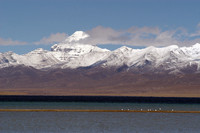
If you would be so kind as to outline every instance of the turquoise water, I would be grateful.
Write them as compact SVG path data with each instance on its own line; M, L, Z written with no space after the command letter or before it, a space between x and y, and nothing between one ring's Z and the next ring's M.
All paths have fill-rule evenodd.
M0 112L0 133L196 133L200 132L200 114L196 113L145 113L123 112ZM200 104L160 104L138 103L94 103L72 102L0 102L0 109L5 108L9 109L14 108L24 109L28 108L41 109L103 109L101 110L108 109L129 109L138 110L142 109L144 110L151 109L172 110L172 109L177 110L200 111Z

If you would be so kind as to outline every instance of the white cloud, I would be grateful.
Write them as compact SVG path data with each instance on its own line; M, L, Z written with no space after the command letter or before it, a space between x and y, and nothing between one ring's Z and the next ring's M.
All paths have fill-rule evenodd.
M200 23L198 23L197 28L200 28Z
M52 34L48 37L43 37L40 41L36 42L34 42L34 44L38 44L36 45L43 44L51 44L63 41L69 36L65 33L55 33L57 34Z
M190 36L192 37L196 37L200 36L200 23L197 24L197 28L196 32L191 34Z
M157 27L140 27L142 28L136 27L132 27L130 28L126 31L124 32L128 32L134 34L142 34L146 33L147 35L147 33L152 34L156 34L156 35L160 33L162 31Z
M184 46L188 46L192 45L196 43L200 43L200 38L197 37L200 36L200 24L198 24L197 29L198 32L192 33L188 33L186 29L182 28L179 28L171 30L161 30L160 28L156 27L132 27L128 29L124 30L115 30L111 28L107 27L98 26L88 31L85 31L91 36L85 40L81 40L82 43L91 44L95 45L96 44L113 44L117 45L119 44L123 45L142 46L166 46L173 45ZM193 38L194 36L195 34L195 38Z
M200 30L195 31L197 32L191 34L190 37L196 37L200 36Z
M100 26L94 28L91 30L86 32L91 36L85 40L82 40L86 43L91 44L115 44L119 42L118 40L122 40L120 39L124 40L123 39L121 36L121 32L119 31L113 30L112 28L108 28Z
M185 40L181 42L181 46L189 46L193 45L197 43L200 43L200 38L195 38L197 39L189 40Z
M91 36L85 40L82 40L82 42L89 44L120 44L124 45L143 46L162 46L175 45L179 45L180 43L179 38L186 35L186 31L182 28L178 28L174 30L163 31L157 27L132 27L126 30L115 30L111 28L106 27L98 26L86 32Z
M89 38L83 39L80 43L90 44L94 45L99 44L111 44L118 45L118 44L122 45L143 46L166 46L171 45L188 46L192 44L199 43L200 43L200 38L198 38L200 35L200 22L197 26L197 30L193 33L188 33L186 29L182 28L179 28L171 30L163 30L157 27L133 27L123 30L116 30L109 27L98 26L88 31L86 31L90 36ZM63 41L69 36L65 33L56 33L46 37L44 37L39 41L31 43L36 45L43 44L41 45L49 44L58 43ZM0 38L0 45L21 45L28 44L27 42L15 41L11 39L6 39Z
M8 46L9 45L24 45L28 43L26 42L19 41L17 40L13 40L9 38L10 39L6 39L0 38L0 45Z

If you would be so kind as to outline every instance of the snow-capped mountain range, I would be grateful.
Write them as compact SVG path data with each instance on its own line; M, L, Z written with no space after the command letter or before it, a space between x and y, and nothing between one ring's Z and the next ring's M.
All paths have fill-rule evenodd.
M28 67L32 67L36 69L45 70L57 68L68 69L66 68L73 69L87 67L91 68L92 67L110 68L114 67L119 68L125 66L126 70L147 69L153 71L157 70L162 71L167 71L170 73L177 73L186 68L191 67L194 72L200 72L200 44L198 43L190 47L180 47L173 45L167 47L157 48L152 46L142 49L134 49L124 46L113 51L106 49L99 48L98 46L88 44L84 44L82 40L86 39L90 36L88 34L82 31L77 31L72 35L62 42L54 45L51 47L51 51L41 49L41 48L35 50L23 55L19 55L12 52L0 53L0 68L23 65Z

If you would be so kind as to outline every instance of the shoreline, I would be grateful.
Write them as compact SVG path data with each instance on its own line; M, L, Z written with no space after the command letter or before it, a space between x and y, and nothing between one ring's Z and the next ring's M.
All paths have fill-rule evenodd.
M149 103L196 103L200 104L200 98L198 97L155 97L137 96L45 96L21 95L0 95L0 102L124 102Z

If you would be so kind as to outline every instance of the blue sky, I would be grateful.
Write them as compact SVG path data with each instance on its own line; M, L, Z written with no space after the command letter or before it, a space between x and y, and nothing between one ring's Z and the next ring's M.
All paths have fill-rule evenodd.
M129 45L133 47L144 47L152 45L157 46L177 45L184 46L189 46L200 41L200 7L199 9L200 1L198 0L0 0L0 52L13 51L20 54L29 52L34 49L41 47L49 50L52 44L60 41L78 30L86 31L93 38L88 41L99 44L103 47L111 49L118 47L118 45Z

